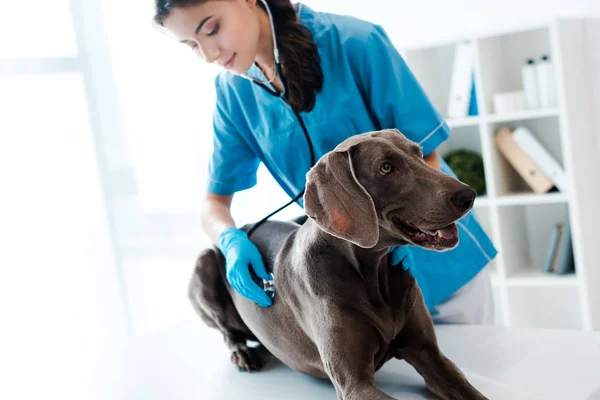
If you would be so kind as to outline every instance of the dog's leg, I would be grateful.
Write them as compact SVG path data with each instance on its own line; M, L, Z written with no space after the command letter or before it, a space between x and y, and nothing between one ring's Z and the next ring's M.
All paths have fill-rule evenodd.
M207 325L218 330L223 334L225 343L231 351L231 361L242 371L259 371L263 366L263 362L256 349L246 346L246 340L257 340L243 322L236 309L229 294L226 289L222 274L220 273L219 268L225 268L219 261L218 255L214 249L207 249L202 252L198 258L195 269L190 281L188 291L189 298L195 310Z
M415 295L412 309L408 311L406 322L404 328L396 338L393 343L396 358L404 359L415 368L420 375L424 378L427 388L432 392L444 400L465 399L477 400L487 398L469 383L464 375L454 363L442 354L438 347L433 324L431 317L423 301L422 295L419 289L415 287Z
M366 331L362 332L358 330L354 331L349 336L348 326L340 326L336 327L315 327L315 335L319 338L317 343L325 371L336 388L337 395L339 400L396 400L378 389L375 385L374 356L377 350L378 342L375 336Z

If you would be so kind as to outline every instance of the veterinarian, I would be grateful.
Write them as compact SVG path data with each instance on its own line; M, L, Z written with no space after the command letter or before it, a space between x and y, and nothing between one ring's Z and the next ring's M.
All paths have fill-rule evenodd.
M301 206L306 174L316 160L352 135L394 127L422 147L425 161L428 165L456 177L435 149L450 135L450 129L431 103L382 27L351 17L318 12L300 3L294 5L288 0L155 0L156 10L155 22L207 62L219 64L224 69L215 80L217 99L214 114L214 151L209 162L209 179L202 221L204 229L225 256L228 282L242 295L265 307L272 305L272 300L251 277L250 265L259 278L268 279L260 254L245 232L238 230L229 210L234 193L255 186L258 164L263 162L284 191ZM460 244L452 251L438 252L414 246L402 246L392 250L392 265L403 264L416 278L435 323L493 324L494 313L488 264L498 253L471 211L458 222Z

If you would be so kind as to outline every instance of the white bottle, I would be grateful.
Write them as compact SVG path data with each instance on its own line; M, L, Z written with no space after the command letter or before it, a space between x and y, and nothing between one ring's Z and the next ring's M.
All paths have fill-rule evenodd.
M526 108L530 109L534 109L539 108L538 90L537 79L537 69L535 63L533 59L528 59L526 63L522 68L522 82L525 95Z
M554 72L553 63L550 61L548 56L544 54L537 66L537 80L539 104L542 107L546 108L555 106L557 103L556 88L556 84L554 76Z

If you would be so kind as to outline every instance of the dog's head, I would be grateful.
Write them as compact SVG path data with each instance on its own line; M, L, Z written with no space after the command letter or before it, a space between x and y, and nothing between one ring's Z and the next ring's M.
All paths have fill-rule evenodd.
M393 245L412 244L427 248L441 251L455 247L458 243L458 232L455 222L467 213L472 207L476 194L470 187L426 164L420 146L409 140L397 130L383 130L353 136L322 157L308 173L304 202L305 212L324 231L332 235L349 241L363 248L371 248L378 244Z

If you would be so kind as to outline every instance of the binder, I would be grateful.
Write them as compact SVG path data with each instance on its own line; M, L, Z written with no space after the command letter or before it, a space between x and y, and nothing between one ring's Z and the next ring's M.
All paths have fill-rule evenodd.
M460 43L456 45L452 73L447 113L450 118L466 118L469 112L471 96L471 91L473 84L473 50L470 43Z
M498 149L507 160L515 169L519 174L532 189L536 193L545 193L551 190L554 186L552 182L541 170L517 143L513 140L511 128L503 127L498 130L495 135L495 142Z
M563 233L558 249L557 248L556 263L555 261L556 266L554 272L560 275L569 273L574 271L575 269L574 257L573 252L569 218L567 213L564 224Z
M553 228L549 244L547 251L546 259L544 264L543 271L548 273L555 272L556 270L558 250L562 241L563 231L564 228L562 223L557 223Z
M476 90L475 77L473 73L472 76L472 82L470 96L470 100L468 114L470 116L478 116L479 114L477 99L476 94Z
M562 192L567 192L567 180L565 172L560 165L544 147L536 137L526 128L521 126L515 129L512 135L514 140L531 158L539 167L545 175L549 177L557 188Z

